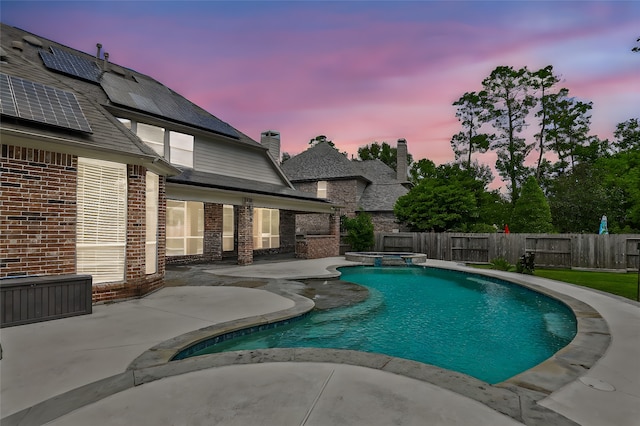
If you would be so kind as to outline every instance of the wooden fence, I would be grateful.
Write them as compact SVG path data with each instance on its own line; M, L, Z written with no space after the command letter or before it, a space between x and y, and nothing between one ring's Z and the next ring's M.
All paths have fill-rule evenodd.
M601 235L591 234L513 234L496 233L486 234L464 233L376 233L375 251L424 253L431 259L475 263L489 263L492 259L503 257L514 265L525 252L535 252L535 265L544 267L598 269L637 271L640 257L639 252L640 234Z

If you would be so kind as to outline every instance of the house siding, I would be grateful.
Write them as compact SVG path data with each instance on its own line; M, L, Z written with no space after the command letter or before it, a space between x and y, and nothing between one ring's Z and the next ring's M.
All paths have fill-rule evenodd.
M200 171L256 181L281 185L283 181L276 171L266 155L260 151L248 149L244 149L240 146L236 146L232 143L222 142L217 142L196 137L194 144L194 169Z

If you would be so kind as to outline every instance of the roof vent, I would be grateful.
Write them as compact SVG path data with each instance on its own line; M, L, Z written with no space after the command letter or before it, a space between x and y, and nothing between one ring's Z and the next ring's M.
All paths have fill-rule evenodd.
M11 44L12 48L17 50L22 51L24 48L23 43L19 41L12 41Z
M40 48L44 46L43 45L41 41L37 38L33 36L29 35L25 35L22 39L31 45Z
M101 43L97 43L96 45L97 49L96 59L100 59L102 45Z
M108 70L108 66L109 62L108 63L109 57L109 53L107 52L104 53L103 70L106 71Z

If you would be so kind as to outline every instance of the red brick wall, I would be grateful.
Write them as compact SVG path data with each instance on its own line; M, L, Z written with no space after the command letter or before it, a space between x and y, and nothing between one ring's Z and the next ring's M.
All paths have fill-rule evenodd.
M204 203L204 221L203 256L204 260L210 261L222 259L222 255L223 249L222 244L223 222L223 204Z
M4 144L0 146L0 277L24 275L54 275L75 273L75 253L76 189L77 157L48 151L17 147Z

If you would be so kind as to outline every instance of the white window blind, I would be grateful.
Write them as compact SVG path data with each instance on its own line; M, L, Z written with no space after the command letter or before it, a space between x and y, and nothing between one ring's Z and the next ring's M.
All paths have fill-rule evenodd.
M201 202L167 200L167 213L166 236L167 256L189 255L203 254L204 227L204 204Z
M279 231L279 210L275 209L254 208L253 215L253 229L254 249L277 248L279 247L280 240Z
M170 152L169 159L172 164L185 166L193 168L194 137L192 135L171 131L170 132L169 142L170 144Z
M234 214L234 209L233 205L223 205L223 251L234 251L234 235L235 231Z
M165 129L155 126L143 123L137 123L137 135L150 147L156 151L159 155L164 156L164 139Z
M318 181L317 184L317 198L327 199L327 181Z
M157 272L157 245L158 223L158 208L159 186L159 179L158 175L147 171L146 176L146 243L145 247L146 265L146 274L152 274Z
M126 165L116 163L84 158L78 158L77 222L77 273L82 274L90 274L93 278L93 283L123 281L125 276L127 208L127 186Z

